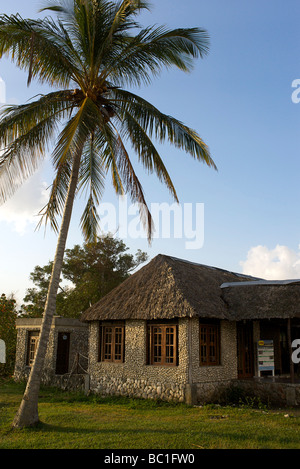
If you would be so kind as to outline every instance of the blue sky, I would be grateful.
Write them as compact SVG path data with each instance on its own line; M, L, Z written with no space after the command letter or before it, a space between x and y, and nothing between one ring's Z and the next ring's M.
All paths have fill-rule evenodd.
M171 27L204 27L208 32L211 40L210 53L205 59L196 61L192 72L187 74L174 70L165 72L149 86L135 91L164 111L197 130L210 149L213 158L218 168L216 172L166 144L160 150L178 193L181 210L188 203L194 213L198 203L205 210L202 225L204 240L203 245L197 249L187 249L187 238L171 236L166 239L157 236L149 248L146 238L123 238L133 254L138 248L148 252L150 258L162 253L226 269L268 278L300 278L300 187L299 183L300 165L300 103L292 102L293 81L300 78L300 63L299 59L300 31L298 22L299 0L254 0L250 2L242 0L152 0L152 12L140 17L141 24L165 24ZM18 299L22 299L26 288L30 286L29 275L35 265L44 265L54 257L56 237L49 229L35 232L36 216L46 198L46 187L50 185L52 173L47 157L40 169L8 203L0 207L0 253L1 257L0 290L7 294L14 292ZM6 85L6 103L21 103L44 90L35 82L27 89L25 75L4 58L0 63L0 74ZM173 203L166 188L152 175L146 175L140 167L138 173L142 181L148 203ZM2 13L12 14L18 12L24 17L35 17L41 2L13 0L1 7ZM83 201L78 199L69 236L68 247L82 243L79 222ZM103 203L119 206L108 179Z

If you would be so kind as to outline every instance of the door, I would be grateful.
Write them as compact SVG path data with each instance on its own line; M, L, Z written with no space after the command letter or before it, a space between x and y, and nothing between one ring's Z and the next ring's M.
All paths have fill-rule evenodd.
M69 369L69 360L70 338L70 333L63 332L59 332L58 335L57 351L56 364L56 374L59 374L57 375L68 373Z
M237 346L238 368L238 377L240 379L253 377L254 373L254 360L253 337L253 325L251 321L247 321L243 322L237 322Z

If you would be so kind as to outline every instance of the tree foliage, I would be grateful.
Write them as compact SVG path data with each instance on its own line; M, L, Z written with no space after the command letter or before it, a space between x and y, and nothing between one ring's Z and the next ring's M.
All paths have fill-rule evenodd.
M122 240L107 235L100 238L95 243L84 243L83 246L76 245L71 249L66 250L63 264L61 282L57 299L57 314L66 317L79 317L80 313L93 304L126 279L134 269L147 260L147 254L138 249L135 256L127 252L128 248ZM35 286L27 290L22 307L22 316L39 317L43 314L53 263L49 262L45 267L36 266L30 277Z
M6 364L0 364L0 376L6 375L10 375L13 373L14 369L16 346L16 325L15 323L17 315L16 306L16 302L13 297L7 298L5 294L0 295L0 339L5 342L6 350Z

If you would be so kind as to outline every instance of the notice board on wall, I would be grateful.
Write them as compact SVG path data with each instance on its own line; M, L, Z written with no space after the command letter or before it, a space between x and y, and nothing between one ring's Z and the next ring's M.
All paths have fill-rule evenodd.
M275 374L274 349L274 347L273 340L262 340L262 339L258 341L257 346L258 368L258 375L261 376L261 372L264 371L271 371L273 377Z

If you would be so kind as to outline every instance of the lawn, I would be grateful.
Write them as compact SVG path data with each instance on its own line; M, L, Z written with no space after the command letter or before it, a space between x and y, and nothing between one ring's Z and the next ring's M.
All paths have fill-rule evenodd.
M188 449L192 450L209 449L300 449L300 412L294 409L257 409L247 406L226 406L208 405L200 407L190 407L184 404L174 404L121 397L111 398L103 398L94 395L86 396L76 393L68 393L52 388L41 388L39 404L39 412L41 423L35 428L11 431L11 423L20 403L24 388L23 384L0 380L0 449L107 449L111 450L126 449Z

